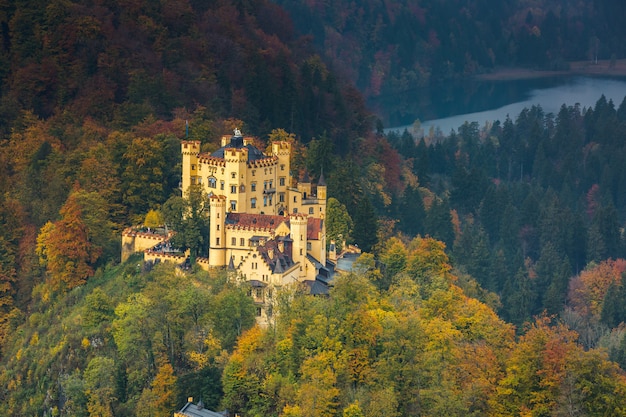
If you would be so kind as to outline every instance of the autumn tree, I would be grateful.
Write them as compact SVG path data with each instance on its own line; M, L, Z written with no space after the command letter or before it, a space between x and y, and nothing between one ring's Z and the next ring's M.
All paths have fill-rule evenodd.
M165 159L159 142L150 138L134 138L122 156L125 166L122 176L121 186L123 194L123 200L131 215L142 216L150 209L157 208L164 200L164 179Z
M95 266L103 250L103 239L110 238L111 230L106 221L106 216L102 217L102 213L98 211L101 207L89 207L81 203L89 200L92 195L88 193L84 195L79 189L70 195L60 211L61 219L53 223L49 222L42 228L37 240L37 251L42 264L46 266L53 288L60 290L68 290L85 283L87 279L93 275ZM91 208L95 208L94 212L90 212ZM104 223L99 221L104 219Z

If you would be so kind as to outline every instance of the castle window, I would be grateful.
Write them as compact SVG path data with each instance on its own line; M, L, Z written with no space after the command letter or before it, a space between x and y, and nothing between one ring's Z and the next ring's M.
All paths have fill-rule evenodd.
M279 193L279 202L284 203L285 201L285 194L283 193Z
M196 169L196 165L194 163L193 165L192 163L191 168L192 171Z
M194 185L196 184L196 179L195 177L191 177L191 184Z
M236 172L231 172L231 178L234 179L236 178Z
M264 169L264 174L267 175L267 168Z
M272 203L272 198L270 195L269 200L269 204L271 207Z
M202 183L202 177L197 177L197 183L201 185Z
M256 182L252 182L251 185L251 191L254 192L256 191Z
M285 170L285 166L286 165L282 164L280 166L281 171L284 171Z
M257 317L261 317L262 315L262 309L261 307L257 307L256 310L256 315Z
M300 248L300 255L303 255L303 250L304 249Z
M269 187L270 189L273 188L273 182L271 179L269 182Z
M220 190L224 190L225 185L224 181L220 181Z
M217 181L215 177L209 177L208 180L208 186L211 188L216 188L217 184Z
M307 242L307 251L311 251L312 250L312 246L311 242Z
M251 198L251 208L254 209L256 208L256 198Z
M253 175L251 176L255 176L256 172L256 170L252 170L251 174Z
M293 201L295 203L297 203L297 196L294 196Z
M267 206L267 197L265 196L264 195L263 200L264 206Z
M294 208L293 211L294 214L298 213L298 209L296 208Z
M267 181L264 181L264 190L268 189L267 188Z
M219 231L220 230L220 226L218 223L216 226L216 230Z
M281 186L285 186L285 177L280 177L279 181L279 185Z
M234 246L236 245L236 238L234 237L232 238L231 239L231 245Z
M245 246L245 238L240 238L240 246ZM243 260L243 257L242 258Z
M244 193L245 191L245 185L243 184L241 184L239 188L240 188L240 193Z
M216 245L219 246L220 244L220 239L218 236L216 239Z
M272 168L270 168L269 171L270 174L272 174Z
M231 211L236 211L236 203L238 203L234 200L233 200L229 203L231 204L230 209L231 207Z
M315 208L311 207L309 209L309 214L314 214L314 209Z
M237 186L235 185L231 185L231 194L236 194L237 192Z
M256 291L256 297L257 299L261 299L263 296L263 289L261 288L257 288Z

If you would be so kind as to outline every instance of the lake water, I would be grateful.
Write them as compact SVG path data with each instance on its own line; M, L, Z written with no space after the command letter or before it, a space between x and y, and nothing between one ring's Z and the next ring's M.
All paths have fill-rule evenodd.
M442 89L440 97L427 92L417 93L407 93L406 97L398 97L396 101L389 101L385 98L369 103L381 117L386 126L392 126L386 130L401 130L412 125L416 118L420 120L424 132L428 133L431 127L440 129L443 134L449 134L452 129L456 130L465 122L478 122L480 126L496 120L504 121L507 115L514 121L522 110L533 105L540 105L546 113L557 114L562 104L571 105L579 104L581 108L593 107L603 93L608 100L612 99L617 109L626 95L626 78L598 78L577 76L575 77L555 77L527 80L470 82ZM410 103L410 97L414 97L416 102Z

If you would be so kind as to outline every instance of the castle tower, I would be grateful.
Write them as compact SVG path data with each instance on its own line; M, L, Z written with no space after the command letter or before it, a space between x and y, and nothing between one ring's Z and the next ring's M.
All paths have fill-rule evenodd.
M225 171L225 176L226 190L224 190L227 196L227 212L247 212L248 209L246 196L248 191L246 187L247 177L248 148L243 146L244 140L242 136L233 136L231 139L231 144L224 149Z
M300 264L300 277L303 278L307 276L306 266L307 244L307 214L290 214L290 233L292 241L292 259L296 262Z
M326 210L327 196L327 187L324 176L322 171L318 180L317 184L317 188L316 192L318 201L319 199L320 208L321 208L319 216L321 219L325 219Z
M190 185L197 183L198 171L198 155L200 152L200 141L182 141L181 145L182 161L182 179L181 184L183 196L186 193Z
M275 213L288 212L288 189L292 184L290 160L291 150L291 143L284 141L272 142L272 156L277 157L276 170L276 198L275 202L276 208Z
M305 168L305 171L297 186L297 188L302 194L302 200L310 199L312 196L312 186L309 175L308 171Z
M210 198L209 255L209 266L216 267L226 266L226 245L225 230L226 202L227 198L224 196L212 195Z

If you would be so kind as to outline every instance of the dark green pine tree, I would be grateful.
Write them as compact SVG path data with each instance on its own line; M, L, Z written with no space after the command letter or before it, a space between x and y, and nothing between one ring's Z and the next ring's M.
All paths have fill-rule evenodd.
M601 322L605 323L608 327L613 328L618 327L619 323L626 322L626 276L622 276L621 284L611 283L604 298L601 313Z
M452 222L452 218L448 201L446 199L441 200L436 197L427 213L425 221L425 233L445 243L449 248L453 244L455 236Z
M400 202L398 212L400 220L400 229L409 236L416 236L424 232L424 224L426 213L421 195L418 188L410 185L405 188L404 197Z
M567 257L560 255L553 243L549 242L542 247L540 256L535 266L535 270L537 274L536 283L537 294L540 298L539 311L545 310L550 314L556 314L560 312L564 306L569 280L572 274L570 264Z
M356 244L365 252L371 252L377 241L377 217L368 195L363 195L356 207L354 215L352 217L354 222L353 237Z
M474 243L471 257L469 262L467 265L467 269L471 276L475 278L480 283L482 287L490 291L496 290L490 281L491 257L488 239L487 235L481 227L478 231L477 238Z
M611 202L598 208L595 213L588 234L588 247L589 249L588 260L601 261L610 258L618 258L623 256L623 248L617 211Z
M513 278L506 283L503 292L503 298L504 311L506 318L520 329L525 322L531 320L536 304L537 295L533 280L531 280L527 271L524 267L521 267Z

